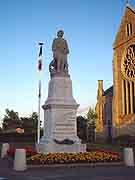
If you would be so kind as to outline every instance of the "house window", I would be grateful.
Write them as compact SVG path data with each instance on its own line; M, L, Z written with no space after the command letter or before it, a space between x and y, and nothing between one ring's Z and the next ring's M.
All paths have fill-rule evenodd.
M127 36L130 36L132 33L132 24L130 23L129 22L126 26L126 32Z

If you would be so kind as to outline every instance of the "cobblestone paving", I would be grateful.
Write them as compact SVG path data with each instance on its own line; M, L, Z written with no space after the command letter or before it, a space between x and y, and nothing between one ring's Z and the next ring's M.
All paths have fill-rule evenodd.
M3 160L0 159L0 180L4 180L2 177L5 177L5 180L130 180L135 180L135 168L131 168L123 166L99 166L73 167L54 167L36 168L31 168L25 171L21 172L17 172L13 170L13 165L6 160L7 159Z

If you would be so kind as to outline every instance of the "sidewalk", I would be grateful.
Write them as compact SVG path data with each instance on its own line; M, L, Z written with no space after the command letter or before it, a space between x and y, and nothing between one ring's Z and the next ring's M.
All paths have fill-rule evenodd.
M13 167L11 163L6 159L0 159L0 177L4 177L8 179L9 180L127 180L127 179L131 180L135 180L135 168L129 168L122 165L104 165L99 166L95 164L95 166L66 166L52 167L36 168L29 168L28 170L21 172L17 172L13 170Z

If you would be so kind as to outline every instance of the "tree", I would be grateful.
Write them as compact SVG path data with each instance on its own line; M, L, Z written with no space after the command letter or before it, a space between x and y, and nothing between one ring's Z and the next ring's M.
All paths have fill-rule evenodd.
M3 119L3 123L2 124L4 132L5 131L15 131L16 128L21 127L21 122L19 118L18 112L13 112L15 111L7 109L5 110L6 114Z
M87 123L92 124L96 125L94 124L96 124L97 114L95 110L95 108L90 107L87 114L87 118L89 122Z
M95 110L95 108L90 107L88 112L87 115L87 140L89 140L89 136L90 136L92 141L95 140L95 132L96 124L97 114Z
M77 119L77 135L80 139L85 140L86 140L86 136L87 138L86 134L87 120L87 119L81 116L78 116Z
M31 116L29 117L21 117L22 124L22 128L23 128L25 132L35 132L37 130L38 122L38 116L36 112L33 112Z
M38 121L38 114L35 112L33 112L30 118L33 123L33 131L37 131ZM41 122L40 123L41 125Z

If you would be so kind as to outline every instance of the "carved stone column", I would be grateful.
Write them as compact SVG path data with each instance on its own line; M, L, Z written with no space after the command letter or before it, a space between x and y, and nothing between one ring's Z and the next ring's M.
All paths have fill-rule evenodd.
M133 100L132 87L132 81L130 81L130 104L131 110L131 114L133 114Z
M133 105L135 109L135 83L133 83L134 87L134 105Z
M127 116L129 113L129 105L128 92L128 81L126 79L125 83L126 81L126 104Z
M122 80L122 114L125 115L125 97L124 84L124 80Z

